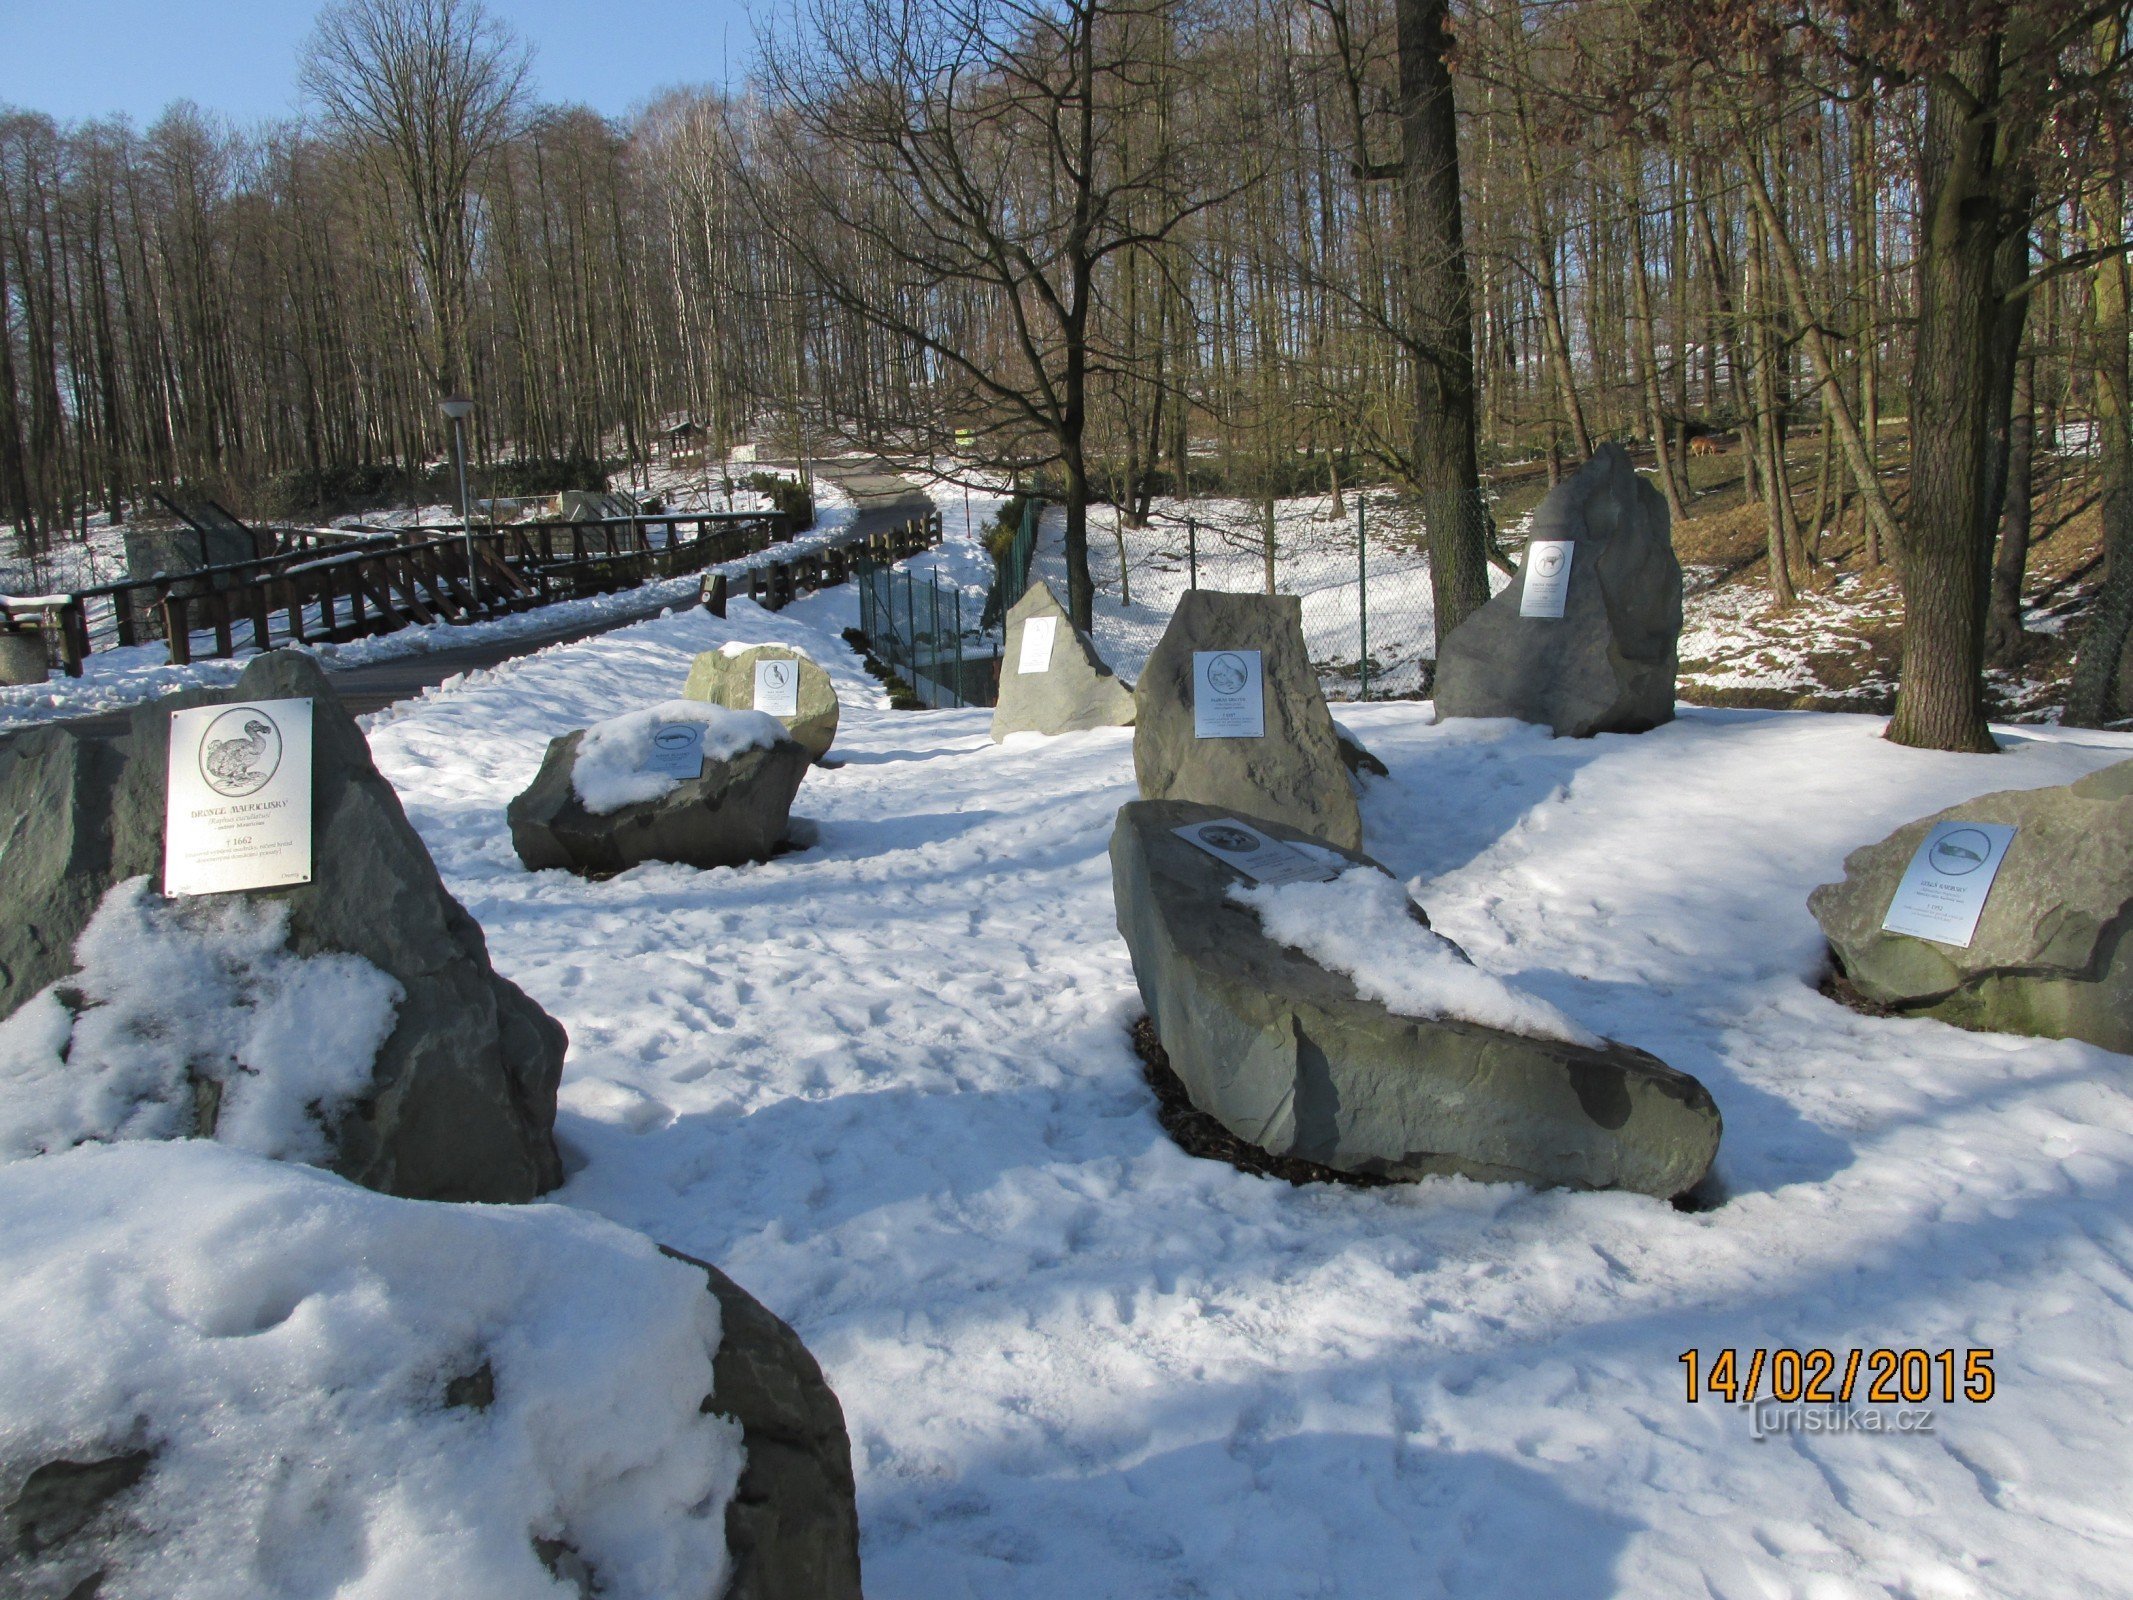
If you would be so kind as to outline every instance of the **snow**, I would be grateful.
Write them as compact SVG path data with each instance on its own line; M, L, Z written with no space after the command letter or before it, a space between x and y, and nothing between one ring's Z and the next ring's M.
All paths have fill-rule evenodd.
M355 954L297 957L286 951L287 904L229 896L165 902L141 876L109 890L73 950L79 973L42 991L0 1024L0 1163L93 1141L167 1139L192 1132L196 1080L213 1081L222 1091L213 1135L225 1144L266 1156L319 1161L330 1154L325 1129L352 1101L370 1091L376 1054L390 1034L403 990L391 977Z
M570 1030L558 1125L571 1177L548 1205L416 1209L423 1229L505 1228L574 1292L573 1315L607 1318L607 1281L540 1231L595 1228L585 1211L720 1264L801 1333L839 1395L851 1434L872 1600L1179 1595L2018 1599L2120 1593L2133 1558L2133 1464L2122 1421L2133 1404L2133 1084L2121 1055L1849 1011L1817 992L1825 957L1805 896L1894 826L1988 790L2062 783L2133 754L2133 735L2003 727L2004 755L1963 757L1897 748L1869 716L1696 709L1651 734L1558 741L1512 722L1433 722L1426 702L1344 706L1343 719L1391 771L1364 789L1365 843L1486 975L1701 1078L1726 1117L1714 1209L1449 1179L1371 1190L1294 1187L1186 1156L1163 1134L1127 1032L1142 1009L1114 918L1106 847L1117 807L1133 795L1130 729L992 745L985 710L897 713L838 638L856 604L847 587L768 613L737 599L725 621L693 609L470 674L366 721L374 753L498 965ZM102 1257L99 1186L35 1203L23 1186L107 1162L247 1162L202 1144L82 1150L0 1168L0 1297L54 1307L0 1393L58 1396L21 1415L117 1417L195 1350L198 1319L117 1318L124 1349L87 1373L38 1365L110 1302L189 1306L210 1256L292 1318L238 1343L394 1351L470 1293L495 1313L480 1335L369 1379L308 1390L313 1431L368 1439L367 1406L503 1337L556 1334L563 1313L458 1282L486 1253L460 1234L381 1257L411 1275L371 1294L379 1249L291 1226L265 1200L198 1253L170 1243ZM761 865L707 872L649 863L600 882L521 868L502 822L555 732L673 697L698 651L774 639L807 650L843 698L836 766L812 769L797 798L820 843ZM1757 1432L1744 1407L1684 1399L1682 1352L1761 1348L1992 1350L1999 1393L1987 1404L1932 1402L1930 1432ZM546 1441L653 1451L646 1384L694 1385L636 1356L574 1353ZM426 1433L375 1480L384 1518L443 1516L467 1483ZM252 1192L217 1168L211 1184L156 1178L158 1227L212 1226ZM1171 593L1134 568L1135 605L1100 612L1098 638L1128 676ZM688 1534L684 1491L648 1494L605 1548L646 1553ZM457 1568L375 1592L486 1592ZM249 1162L349 1206L398 1204ZM264 1551L297 1546L279 1509L259 1512ZM327 1518L307 1561L358 1548ZM599 1326L669 1327L630 1301ZM359 1548L431 1553L420 1530Z
M599 721L587 727L577 750L571 776L574 790L586 810L596 815L609 814L631 804L660 800L685 781L678 772L647 769L654 756L653 733L661 726L690 722L703 728L702 753L706 761L726 761L750 749L770 748L787 736L782 722L763 712L732 709L706 702L674 699Z
M645 1239L562 1206L473 1207L389 1199L312 1169L192 1141L85 1148L0 1167L0 1458L10 1493L35 1466L153 1451L146 1477L111 1506L113 1568L97 1592L111 1599L228 1600L325 1595L374 1600L433 1594L480 1600L575 1594L544 1571L534 1539L567 1543L612 1600L715 1600L725 1580L724 1514L743 1462L738 1423L701 1413L719 1337L718 1308L698 1270L661 1256ZM46 1572L13 1542L0 1556L0 1585L12 1593L66 1593L81 1571ZM485 1409L447 1403L447 1386L488 1366L495 1397Z
M1116 808L1133 794L1129 729L993 746L984 710L896 713L837 638L854 603L843 588L767 613L680 614L506 664L370 720L372 747L498 964L571 1030L559 1121L572 1175L557 1197L722 1265L801 1333L839 1394L853 1439L869 1594L874 1600L1175 1595L2035 1597L2113 1593L2133 1554L2123 1417L2133 1402L2133 1091L2123 1058L2094 1048L1852 1013L1817 992L1823 947L1804 900L1857 845L1984 790L2065 782L2133 753L2133 737L2046 728L2003 729L2005 755L1956 757L1894 747L1868 716L1696 709L1651 734L1569 741L1503 721L1432 724L1426 703L1357 704L1341 716L1392 769L1363 794L1366 842L1484 971L1705 1081L1726 1117L1717 1209L1450 1180L1366 1191L1287 1186L1184 1155L1162 1134L1127 1031L1142 1009L1114 919L1106 848ZM500 822L555 730L673 694L695 652L772 637L810 650L844 699L835 767L811 770L794 807L819 822L820 844L762 865L705 873L650 863L598 883L520 868ZM1782 1346L1994 1350L1997 1398L1934 1407L1931 1434L1798 1433L1758 1440L1742 1407L1684 1401L1682 1351Z
M1603 1042L1551 1005L1523 993L1474 965L1449 941L1412 918L1408 893L1397 881L1372 867L1351 867L1330 881L1232 885L1229 897L1256 910L1267 938L1302 952L1324 967L1349 975L1362 998L1378 1001L1398 1016L1460 1020L1513 1033L1598 1048Z

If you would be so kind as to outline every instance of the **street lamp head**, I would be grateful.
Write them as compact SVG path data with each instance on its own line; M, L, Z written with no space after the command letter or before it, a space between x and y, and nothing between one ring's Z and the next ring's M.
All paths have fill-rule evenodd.
M449 418L455 421L461 421L470 415L474 407L473 399L456 395L440 400L441 411Z

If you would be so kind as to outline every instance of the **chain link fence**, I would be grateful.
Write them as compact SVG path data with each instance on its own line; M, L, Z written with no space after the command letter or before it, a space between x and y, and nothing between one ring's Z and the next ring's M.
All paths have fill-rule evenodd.
M1146 527L1121 526L1111 508L1090 508L1090 572L1098 592L1097 640L1127 677L1135 677L1181 595L1193 589L1294 595L1301 600L1305 642L1329 700L1426 697L1434 679L1435 611L1423 513L1410 498L1375 491L1267 504L1236 500L1159 502ZM1064 596L1063 516L1055 508L1045 519L1027 575L1045 577ZM1485 548L1495 536L1487 502L1478 496L1457 514L1474 518ZM1492 588L1505 580L1491 572Z
M855 565L854 580L860 600L860 628L876 658L903 677L920 703L929 708L995 705L1002 643L980 624L980 606L967 600L963 589L930 571L922 575L865 557Z

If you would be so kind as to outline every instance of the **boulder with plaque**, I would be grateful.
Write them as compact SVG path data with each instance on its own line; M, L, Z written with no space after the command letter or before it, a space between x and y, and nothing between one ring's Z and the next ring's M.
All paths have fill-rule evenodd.
M792 801L809 767L809 754L770 713L684 699L610 718L552 740L533 783L509 803L507 815L514 847L528 869L562 868L587 875L608 875L651 860L709 869L767 860L786 838Z
M681 698L735 709L758 711L778 718L791 737L806 749L811 761L822 762L834 741L840 718L840 704L829 674L803 651L784 645L730 643L720 649L699 654L692 663Z
M998 696L990 734L995 743L1018 731L1051 735L1134 724L1135 695L1100 657L1088 635L1075 628L1048 584L1035 580L1008 613Z
M1628 1045L1586 1034L1544 1004L1477 970L1376 862L1291 826L1224 807L1176 801L1140 801L1121 808L1109 846L1117 917L1160 1048L1196 1108L1259 1150L1342 1174L1400 1180L1443 1174L1584 1188L1621 1188L1669 1198L1694 1188L1714 1160L1722 1129L1718 1109L1699 1081Z
M1336 729L1305 646L1298 598L1199 591L1184 596L1136 685L1134 756L1140 795L1146 800L1196 801L1278 821L1351 850L1362 846L1361 818Z
M1851 994L1871 1007L1907 1015L1925 1015L1977 1030L2077 1039L2133 1055L2133 802L2133 762L2124 762L2065 786L1987 794L1910 823L1846 858L1844 881L1817 887L1807 902L1828 940L1837 974Z
M1664 498L1635 471L1622 447L1609 443L1548 494L1536 511L1517 579L1451 631L1442 643L1433 692L1439 717L1507 717L1548 726L1558 737L1644 731L1673 719L1683 587Z
M82 936L105 909L133 909L168 940L199 939L204 972L244 938L272 937L244 959L369 969L363 981L388 997L364 1079L315 1132L321 1163L367 1187L407 1197L503 1202L530 1199L562 1178L552 1127L566 1039L562 1027L490 965L482 930L450 894L358 729L309 655L278 651L255 659L231 687L186 692L137 708L125 733L83 735L61 728L32 729L0 751L0 814L13 819L0 858L0 1019L36 1000L54 1027L102 1029L77 977ZM232 1134L227 1121L282 1094L289 1122L304 1121L308 1095L257 1081L266 1068L233 1056L152 1080L174 1103L129 1114L126 1131L84 1125L55 1138ZM347 1065L306 1054L300 1005L267 1053L327 1075ZM87 1082L102 1057L79 1038L53 1058L82 1076L81 1104L105 1092ZM0 1082L0 1095L32 1092L18 1080Z

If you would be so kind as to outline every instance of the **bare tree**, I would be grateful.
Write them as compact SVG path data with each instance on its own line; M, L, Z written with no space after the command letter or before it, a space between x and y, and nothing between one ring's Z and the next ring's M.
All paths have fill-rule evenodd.
M473 205L478 169L510 136L522 108L530 52L477 0L336 0L321 14L304 56L301 81L334 129L348 138L389 198L419 265L429 333L426 367L439 392L451 393L465 382L470 295L476 245Z

